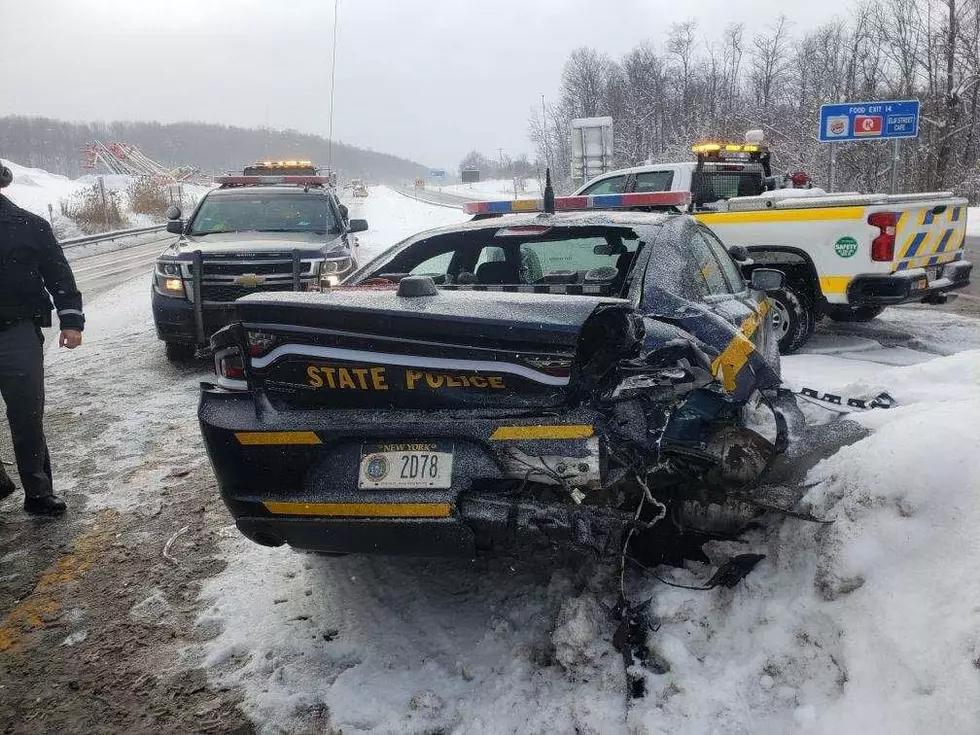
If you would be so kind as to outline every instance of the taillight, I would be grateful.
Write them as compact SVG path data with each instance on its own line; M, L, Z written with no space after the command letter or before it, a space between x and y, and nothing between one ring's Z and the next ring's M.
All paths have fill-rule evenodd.
M879 234L872 240L871 257L872 261L892 261L894 257L896 229L898 214L894 212L875 212L868 216L868 224L879 229Z
M247 385L242 355L238 347L229 347L215 353L214 358L216 371L219 385L227 389L236 390L247 390Z
M241 356L237 355L226 356L221 359L219 363L219 372L222 377L232 380L243 380L245 375L244 368L242 363Z
M249 355L252 357L259 357L263 356L272 350L278 342L278 338L275 334L253 331L247 331L247 336Z

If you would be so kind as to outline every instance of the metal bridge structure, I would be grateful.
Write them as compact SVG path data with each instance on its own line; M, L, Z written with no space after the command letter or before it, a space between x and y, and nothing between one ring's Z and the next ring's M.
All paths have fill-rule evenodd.
M150 176L174 182L187 181L198 175L198 170L187 166L171 169L153 160L133 144L121 142L108 142L96 141L83 147L83 168L92 170L100 168L108 173L138 176Z

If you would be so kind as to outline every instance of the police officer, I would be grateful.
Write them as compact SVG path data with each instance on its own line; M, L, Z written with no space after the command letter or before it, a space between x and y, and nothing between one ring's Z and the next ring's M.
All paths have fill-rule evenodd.
M0 193L0 393L6 405L16 462L25 493L24 509L29 513L41 515L61 515L67 506L53 491L50 460L43 431L44 402L42 328L51 325L52 297L57 308L60 324L59 345L73 350L81 344L84 321L81 296L69 266L49 224L42 218L21 209ZM0 501L16 488L0 464ZM11 183L13 173L0 162L0 190Z

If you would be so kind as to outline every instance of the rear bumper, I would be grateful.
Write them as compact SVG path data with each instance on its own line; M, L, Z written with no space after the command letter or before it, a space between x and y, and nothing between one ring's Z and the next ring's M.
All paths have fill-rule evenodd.
M242 534L259 544L337 553L363 553L420 556L472 556L480 552L501 552L529 545L584 537L583 528L596 529L595 510L583 505L516 503L500 493L515 484L517 475L507 456L515 451L547 455L554 462L565 460L567 476L578 472L586 496L598 482L600 459L598 438L493 440L500 426L562 426L595 427L599 415L584 408L558 415L512 418L500 414L464 418L450 411L400 412L383 422L363 411L296 411L262 419L250 394L203 386L198 418L222 497ZM360 489L358 482L362 443L451 441L454 454L451 487L444 489ZM602 518L615 534L624 520L602 510ZM556 500L566 491L555 485Z
M972 267L970 262L961 260L945 264L943 268L942 277L929 283L925 268L919 268L887 274L872 274L856 276L848 285L847 292L848 303L853 306L869 305L880 306L893 305L916 301L943 301L948 292L969 286Z

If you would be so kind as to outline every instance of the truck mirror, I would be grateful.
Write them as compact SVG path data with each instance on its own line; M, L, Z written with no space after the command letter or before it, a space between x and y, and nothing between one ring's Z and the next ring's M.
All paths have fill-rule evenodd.
M368 224L367 220L363 219L353 219L349 221L348 231L351 233L363 232L368 230Z
M174 234L182 234L184 227L184 222L179 219L170 219L166 224L166 232Z
M346 205L341 203L339 207L341 215L344 221L348 221L349 217L349 210Z
M781 271L775 269L765 268L758 268L752 272L750 284L753 289L767 292L779 290L783 288L785 284L785 274Z
M179 220L182 214L181 209L175 205L171 205L166 209L165 215L168 220Z

